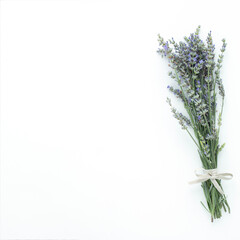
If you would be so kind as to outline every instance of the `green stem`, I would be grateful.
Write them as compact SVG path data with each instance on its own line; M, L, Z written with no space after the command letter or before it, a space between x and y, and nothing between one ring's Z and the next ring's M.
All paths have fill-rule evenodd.
M191 133L190 133L188 129L186 129L189 135L192 139L200 151L200 148L196 141L193 137Z
M208 91L209 105L209 117L210 129L211 127L211 94L209 84L209 70L210 70L208 67Z

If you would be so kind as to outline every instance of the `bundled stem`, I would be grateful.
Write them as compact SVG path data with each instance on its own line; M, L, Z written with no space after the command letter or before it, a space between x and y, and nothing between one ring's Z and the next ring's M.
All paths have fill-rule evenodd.
M226 45L225 39L222 40L223 44L217 62L215 62L215 47L212 40L211 31L208 35L205 43L199 38L200 25L193 34L188 37L184 37L184 41L177 43L172 39L165 41L160 35L158 36L159 46L158 53L167 58L171 69L168 75L175 80L178 87L168 86L169 90L182 101L186 110L188 117L179 112L173 107L170 98L167 99L174 116L179 122L182 127L186 131L197 146L199 155L204 169L210 169L217 168L218 162L218 155L224 146L219 147L219 136L222 118L225 93L220 74L220 70ZM206 198L206 206L201 202L211 215L211 219L220 218L222 214L222 210L231 212L225 196L219 193L210 180L202 183L202 187ZM220 112L216 123L217 111L217 100L216 85L219 90L219 94L222 98ZM220 186L221 188L221 181L217 180Z

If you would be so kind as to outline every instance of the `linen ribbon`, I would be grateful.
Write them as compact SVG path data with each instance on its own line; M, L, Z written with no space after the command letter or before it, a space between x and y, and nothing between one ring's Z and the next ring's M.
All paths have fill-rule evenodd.
M222 189L216 180L228 180L232 179L233 175L234 174L228 173L219 173L217 172L217 168L213 169L202 169L203 174L199 174L197 170L195 170L195 175L196 175L198 179L194 180L189 182L189 184L194 184L204 182L208 180L210 180L217 190L223 195L224 195L224 193Z

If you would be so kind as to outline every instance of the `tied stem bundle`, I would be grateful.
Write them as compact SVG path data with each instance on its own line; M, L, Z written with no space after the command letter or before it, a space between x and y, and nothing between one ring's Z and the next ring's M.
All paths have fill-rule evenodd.
M219 173L218 174L217 169L210 169L208 170L202 169L203 174L199 174L195 169L195 174L198 178L195 180L189 182L189 184L192 184L204 182L208 180L212 180L211 181L214 186L218 191L220 193L223 195L224 195L223 189L220 186L216 180L218 179L218 180L222 179L223 180L228 180L232 179L233 175L230 173Z
M222 176L216 175L218 164L218 156L225 144L220 145L219 140L220 128L222 124L222 118L225 94L224 88L220 76L220 70L222 66L223 57L226 47L226 42L224 38L222 42L221 52L215 62L215 46L213 43L211 32L209 33L205 42L199 38L200 26L188 37L184 37L184 41L176 42L173 38L166 41L158 34L159 47L158 52L163 57L167 58L171 69L169 76L175 81L175 86L168 86L168 88L183 104L186 111L185 115L179 112L172 104L171 100L167 98L168 103L174 116L179 122L181 126L191 138L196 146L199 154L204 172L201 178L196 181L201 183L206 200L206 205L201 202L204 207L211 215L211 220L222 217L222 210L230 212L230 208L222 188L221 179L226 179ZM220 108L216 105L220 97ZM232 177L231 174L226 177Z

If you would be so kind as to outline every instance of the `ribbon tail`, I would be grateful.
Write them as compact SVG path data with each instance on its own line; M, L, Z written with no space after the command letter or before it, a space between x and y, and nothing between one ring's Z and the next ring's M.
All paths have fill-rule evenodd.
M215 187L218 191L220 193L223 195L224 195L224 193L220 186L216 180L217 179L211 179L211 181Z

